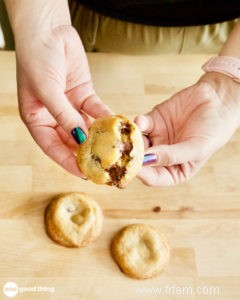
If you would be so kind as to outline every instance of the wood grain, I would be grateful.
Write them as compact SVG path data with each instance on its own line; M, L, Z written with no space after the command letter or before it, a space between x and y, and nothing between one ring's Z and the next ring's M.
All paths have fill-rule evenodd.
M148 188L135 179L124 191L106 186L98 186L70 175L46 157L34 142L18 116L14 53L8 52L0 52L0 232L0 299L6 299L2 292L2 287L6 281L14 281L20 286L55 286L55 293L20 293L15 299L82 299L86 300L129 299L219 299L223 300L240 299L240 155L240 131L237 131L228 144L214 155L190 182L169 188ZM209 57L205 55L159 56L128 56L92 53L88 55L94 86L103 100L117 113L133 119L136 115L144 113L179 90L195 82L202 73L200 67ZM59 192L79 191L87 193L99 202L105 213L104 229L101 237L93 244L83 249L67 249L53 243L45 233L43 216L45 208L52 197ZM109 252L109 244L114 234L125 225L136 222L142 222L154 225L166 235L171 245L171 259L169 265L159 277L145 281L137 281L124 276L112 259ZM214 286L220 289L220 295L185 295L167 294L138 295L135 287L164 287L169 285L180 287ZM157 206L161 208L158 212L153 211Z

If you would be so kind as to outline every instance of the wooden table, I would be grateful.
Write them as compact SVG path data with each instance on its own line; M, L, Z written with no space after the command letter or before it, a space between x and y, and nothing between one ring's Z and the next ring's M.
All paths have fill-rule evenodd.
M17 103L14 53L0 52L0 226L0 299L8 299L3 295L2 286L8 281L13 281L20 287L44 286L55 288L55 292L27 292L17 295L15 299L70 299L102 300L145 299L219 299L223 300L240 299L240 131L236 133L228 144L211 158L198 174L188 183L166 188L148 188L135 179L125 190L95 185L70 175L46 157L34 142L19 117ZM207 55L171 56L129 56L98 54L94 53L88 55L95 87L102 98L113 110L130 118L145 112L177 91L195 82L202 72L200 66L208 59ZM44 210L50 199L59 192L84 191L99 202L105 213L104 229L100 238L94 244L82 249L67 249L52 242L45 233L43 220ZM110 256L109 245L112 237L123 226L136 222L142 222L156 225L167 237L172 248L171 260L168 266L160 276L151 280L139 281L131 279L122 274ZM185 292L177 287L192 287L195 294L197 286L205 288L204 293L211 286L220 288L220 295L185 295L176 295ZM137 293L136 287L164 287L165 295L141 295ZM161 212L152 211L155 206L161 206Z

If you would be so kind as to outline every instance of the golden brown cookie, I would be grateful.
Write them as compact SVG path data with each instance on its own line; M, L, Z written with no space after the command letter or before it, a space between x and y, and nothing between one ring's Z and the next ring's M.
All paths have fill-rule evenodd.
M107 117L99 118L90 126L87 140L79 146L77 157L78 164L80 169L87 178L98 184L105 184L118 187L123 188L135 177L140 170L142 166L144 154L144 146L141 132L135 124L122 116L109 116Z
M114 238L111 247L112 255L122 271L127 275L133 278L140 279L145 279L157 276L163 269L169 260L170 252L168 244L164 236L161 234L152 226L144 224L133 224L123 228Z
M46 229L50 238L59 244L68 247L82 247L95 240L100 235L103 221L103 215L100 206L90 197L83 193L69 193L67 194L62 194L52 200L46 209L45 218Z

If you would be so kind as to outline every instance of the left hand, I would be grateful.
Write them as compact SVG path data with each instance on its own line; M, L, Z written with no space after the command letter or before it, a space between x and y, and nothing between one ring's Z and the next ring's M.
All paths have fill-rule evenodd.
M112 112L100 99L93 88L87 57L80 39L75 29L69 25L62 25L49 30L37 31L35 35L26 35L20 39L16 36L17 77L18 87L19 110L22 118L34 139L41 148L48 156L65 169L76 176L85 177L80 171L74 154L78 147L71 134L72 130L77 127L81 128L85 135L91 122L89 117L96 118L108 115Z
M165 186L174 185L189 179L197 172L210 156L228 142L235 131L239 127L240 119L240 84L235 82L230 78L225 75L218 73L212 72L203 75L197 83L181 91L173 96L168 100L154 107L152 111L144 116L138 116L135 121L139 127L141 131L147 133L152 142L153 146L147 149L146 154L152 154L156 157L155 161L143 167L139 174L139 178L146 184L152 186Z

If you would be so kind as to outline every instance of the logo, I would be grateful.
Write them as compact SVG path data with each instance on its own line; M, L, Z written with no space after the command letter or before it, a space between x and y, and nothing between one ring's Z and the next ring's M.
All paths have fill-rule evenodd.
M17 294L28 293L51 293L51 294L55 292L55 287L51 286L33 285L35 286L18 286L15 282L11 281L7 282L6 282L3 287L3 294L8 297L11 298L15 297Z
M18 293L18 285L14 282L6 282L3 287L3 291L4 295L10 298L11 298L15 297Z

